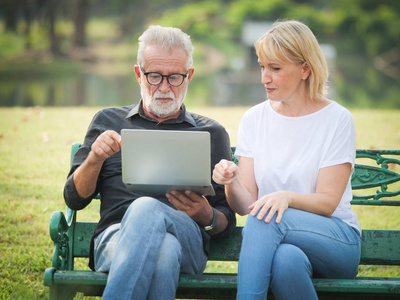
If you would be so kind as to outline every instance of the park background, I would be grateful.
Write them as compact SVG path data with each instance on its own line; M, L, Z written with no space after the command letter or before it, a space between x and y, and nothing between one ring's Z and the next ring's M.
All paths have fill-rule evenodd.
M232 145L236 145L236 132L241 116L251 106L266 99L265 91L260 83L260 73L256 60L252 43L278 19L296 19L304 22L312 29L322 46L330 67L330 97L351 110L355 120L357 135L357 148L371 148L400 149L400 2L396 0L375 1L371 0L271 0L267 1L235 0L196 1L192 0L70 0L0 0L0 299L47 299L47 289L43 285L44 269L51 264L52 244L48 232L50 213L55 210L65 210L62 192L69 165L70 146L72 142L81 142L92 117L100 108L138 103L140 95L132 67L136 62L137 38L151 24L178 27L190 35L195 46L194 64L195 74L189 88L186 103L188 109L214 118L227 128ZM355 207L363 228L399 229L400 225L400 213L392 209ZM362 275L400 276L400 267L378 267L366 266L359 269ZM98 217L98 203L94 203L80 214L79 218L96 221ZM211 264L207 268L220 270L236 268L234 264ZM77 265L84 268L87 262L79 261ZM239 223L244 225L244 219L240 218Z

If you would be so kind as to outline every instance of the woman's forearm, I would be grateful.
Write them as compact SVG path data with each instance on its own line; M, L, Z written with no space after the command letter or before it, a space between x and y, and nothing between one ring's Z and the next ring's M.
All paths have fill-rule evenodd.
M243 185L238 178L229 185L225 185L225 192L228 203L233 210L240 215L247 215L250 211L249 206L255 201L248 190Z
M335 197L331 195L322 193L318 193L300 194L301 193L288 192L290 196L289 195L290 200L289 205L290 207L317 214L322 216L329 217L333 214L340 201L340 198Z

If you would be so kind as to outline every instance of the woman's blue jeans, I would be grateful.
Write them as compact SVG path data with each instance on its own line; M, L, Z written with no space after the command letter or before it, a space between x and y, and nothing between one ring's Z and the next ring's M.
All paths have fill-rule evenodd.
M318 299L311 278L353 278L357 275L360 256L360 233L338 218L332 217L328 218L300 210L289 208L285 212L280 223L276 224L275 220L276 216L268 223L249 215L243 232L243 239L238 268L238 290L237 299L266 299L269 287L276 299L294 299L298 300L305 299Z
M107 284L102 299L175 299L175 295L180 273L201 274L206 266L207 257L204 251L201 233L198 225L185 213L174 209L153 198L141 197L132 203L123 217L121 224L114 224L100 234L95 240L95 249L94 253L96 271L109 272Z

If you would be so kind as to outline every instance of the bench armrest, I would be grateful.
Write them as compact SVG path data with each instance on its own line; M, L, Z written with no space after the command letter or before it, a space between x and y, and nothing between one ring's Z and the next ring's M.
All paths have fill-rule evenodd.
M54 211L51 216L50 223L50 236L54 243L53 255L52 260L52 267L58 270L73 270L72 246L73 240L72 238L76 219L75 212L69 209L67 211L67 219L61 211Z

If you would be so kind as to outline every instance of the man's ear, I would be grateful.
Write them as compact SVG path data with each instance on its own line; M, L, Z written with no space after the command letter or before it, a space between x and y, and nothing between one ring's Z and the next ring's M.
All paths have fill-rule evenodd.
M188 84L191 80L194 72L194 68L190 68L192 69L189 69L188 74Z
M134 66L134 70L136 77L137 80L140 86L141 83L141 79L142 79L141 75L142 75L140 71L140 67L137 65Z
M305 63L307 62L303 63L302 68L302 78L303 80L307 80L311 73L311 69L307 63Z

